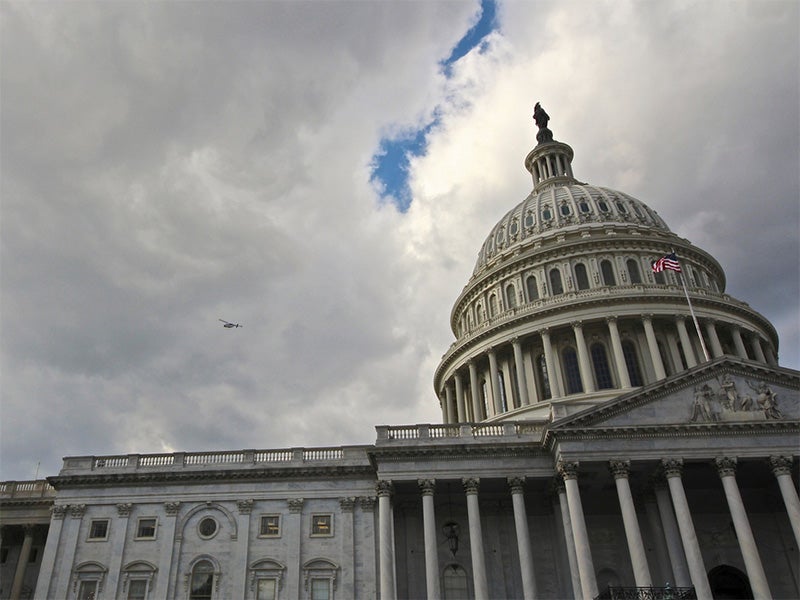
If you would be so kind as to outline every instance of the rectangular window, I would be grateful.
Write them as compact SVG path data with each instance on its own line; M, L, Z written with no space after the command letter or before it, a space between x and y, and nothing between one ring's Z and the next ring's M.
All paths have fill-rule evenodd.
M316 578L311 580L311 600L330 600L330 580L328 579Z
M280 537L280 515L262 515L260 525L260 536L269 537Z
M133 579L128 582L128 589L127 600L146 600L148 588L148 580L144 579Z
M316 514L312 516L312 521L311 536L333 536L333 530L332 525L333 515L329 514Z
M156 518L149 518L140 518L137 523L137 528L136 539L155 539L156 535L156 525L157 523Z
M273 578L259 578L257 581L257 600L276 600L277 584L277 580Z
M97 592L98 582L93 580L91 581L81 581L79 590L77 598L79 600L95 600Z
M99 520L92 520L90 525L89 540L104 540L108 538L109 519L101 519Z

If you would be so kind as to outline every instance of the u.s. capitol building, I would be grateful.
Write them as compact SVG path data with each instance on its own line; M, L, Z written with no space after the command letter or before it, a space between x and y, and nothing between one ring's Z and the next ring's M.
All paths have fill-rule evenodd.
M61 472L45 481L1 483L2 537L0 581L2 598L345 600L353 599L656 598L800 598L800 506L797 489L800 422L800 372L777 366L778 336L770 322L749 305L726 294L724 269L714 257L672 232L652 208L626 193L578 181L572 171L573 148L553 139L545 112L537 106L538 143L524 160L534 189L491 228L479 251L474 271L450 313L454 340L433 376L442 411L441 424L378 426L374 445L322 448L250 449L225 452L66 457ZM655 274L651 263L674 252L677 262Z

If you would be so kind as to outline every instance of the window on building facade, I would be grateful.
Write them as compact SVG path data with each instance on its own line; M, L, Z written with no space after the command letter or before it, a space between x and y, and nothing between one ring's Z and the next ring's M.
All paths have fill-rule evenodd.
M256 596L257 600L277 600L277 579L273 578L259 578L257 581L257 592Z
M311 600L330 600L331 596L330 583L329 579L319 578L315 578L311 580Z
M513 308L517 306L516 297L516 293L515 286L510 282L506 287L506 304L509 308Z
M153 595L151 593L154 577L157 570L156 566L146 561L138 560L128 564L123 568L122 575L123 594L126 600L143 600Z
M469 600L470 596L469 594L467 573L461 566L452 564L454 565L447 565L444 570L443 577L444 598L447 600Z
M210 561L206 560L201 560L195 564L191 574L189 600L211 600L214 586L214 567Z
M563 294L563 287L562 280L560 272L557 268L550 269L549 278L550 276L551 294L552 296Z
M526 285L528 296L528 300L531 301L535 300L539 298L536 276L531 275L526 278Z
M562 354L568 394L583 393L583 388L580 373L578 359L575 349L570 347L564 350Z
M582 263L577 263L575 266L575 275L577 283L578 290L586 290L590 288L589 281L586 266Z
M625 360L628 374L632 386L642 386L643 384L639 363L634 344L629 340L623 340L622 345L623 355Z
M156 526L157 522L156 518L149 517L138 519L136 538L139 539L155 539L156 535Z
M612 286L616 285L616 282L612 265L609 260L602 260L600 264L603 284L607 286Z
M109 519L97 519L91 521L89 535L88 539L97 541L102 540L106 540L108 536L109 523Z
M312 600L333 600L337 573L339 569L338 565L324 558L319 558L308 562L303 566L304 580L304 585L308 592L308 597Z
M493 292L489 298L489 317L493 317L497 316L498 312L498 306L497 297Z
M205 517L199 522L198 527L198 532L201 538L208 539L214 537L218 530L218 526L217 522L214 518L210 517Z
M642 283L641 276L637 261L633 259L627 259L626 264L631 284L638 284Z
M605 347L599 343L593 343L590 349L591 356L598 389L610 389L614 387L609 364Z
M280 526L280 515L262 515L260 523L260 530L259 535L265 537L280 537L281 533Z
M98 582L94 581L85 580L80 582L77 599L80 600L96 600L97 596Z
M128 592L126 598L128 600L144 600L147 598L148 588L148 580L144 579L131 579L128 583Z
M77 590L77 600L95 600L102 589L108 570L104 565L94 561L88 561L80 564L74 569L73 590Z
M313 514L312 519L311 536L329 536L333 535L333 514Z

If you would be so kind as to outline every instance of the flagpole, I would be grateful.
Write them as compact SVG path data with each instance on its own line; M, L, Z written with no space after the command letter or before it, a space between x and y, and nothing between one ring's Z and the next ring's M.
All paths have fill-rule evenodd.
M691 302L683 275L682 270L677 272L679 278L682 284L683 289L689 308L700 342L705 358L707 362L711 360L705 344L703 336ZM676 254L673 249L673 254Z

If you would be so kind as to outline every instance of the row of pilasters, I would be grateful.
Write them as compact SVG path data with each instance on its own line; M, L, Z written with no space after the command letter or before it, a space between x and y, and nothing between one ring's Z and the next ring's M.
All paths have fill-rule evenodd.
M653 490L653 499L645 512L659 522L663 538L660 542L665 549L672 582L678 587L694 587L698 600L712 600L712 592L682 478L683 459L666 458L661 461L660 476ZM558 501L574 598L592 600L599 593L579 484L579 462L562 462L558 464ZM735 475L737 462L735 458L721 457L715 461L749 581L755 598L772 597ZM629 480L631 467L629 460L613 460L607 463L615 483L635 585L646 589L654 585ZM478 600L490 599L479 498L480 482L479 478L463 478L462 483L466 500L474 597ZM523 596L527 600L537 596L530 531L524 497L524 477L509 477L507 481L512 502ZM377 483L379 511L379 553L381 600L396 598L392 497L392 482L383 480ZM422 503L427 598L442 598L438 557L437 526L434 508L435 479L418 480ZM800 545L800 500L791 476L792 457L770 457L772 471L777 481L796 542Z
M457 370L445 383L441 399L443 421L447 423L472 422L482 421L516 408L521 408L545 400L541 395L545 386L538 371L532 349L524 348L522 339L512 338L509 342L510 350L504 345L489 348L468 360L466 369ZM695 367L702 362L723 356L724 352L717 330L716 322L709 319L702 322L709 344L709 351L690 319L681 315L674 318L674 329L662 328L665 347L676 370ZM566 393L561 368L561 360L552 342L553 329L543 328L527 343L541 348L544 359L550 399L556 400L564 397ZM617 317L608 317L604 319L613 361L609 361L616 376L617 389L626 390L632 387ZM586 321L574 321L569 326L578 357L578 366L583 393L592 393L596 391L594 372L584 330ZM653 380L660 380L668 376L659 345L653 315L643 315L639 321L644 337L644 346L640 349L650 363ZM765 350L758 335L749 335L751 353L747 351L742 333L738 327L730 325L729 330L737 358L749 360L751 355L759 362L777 365L770 347ZM501 351L507 358L501 365L497 359ZM566 330L560 327L557 334L563 334ZM503 396L508 404L503 406Z

